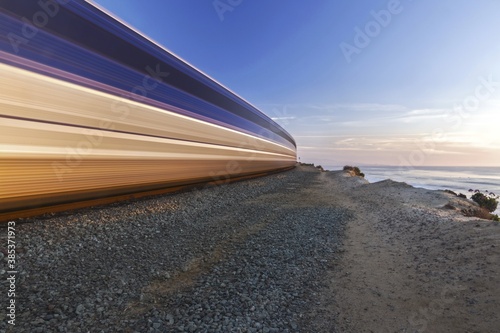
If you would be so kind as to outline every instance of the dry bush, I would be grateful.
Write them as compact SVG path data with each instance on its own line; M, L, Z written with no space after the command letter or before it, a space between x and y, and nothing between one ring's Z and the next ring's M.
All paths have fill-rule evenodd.
M491 214L488 210L482 207L478 207L480 208L472 209L466 209L462 210L462 213L466 216L471 217L475 217L488 220L497 220L499 216Z
M345 171L349 171L350 173L356 175L354 176L359 176L363 177L365 176L364 172L363 174L359 168L360 167L354 166L355 167L347 165L343 167L344 172Z

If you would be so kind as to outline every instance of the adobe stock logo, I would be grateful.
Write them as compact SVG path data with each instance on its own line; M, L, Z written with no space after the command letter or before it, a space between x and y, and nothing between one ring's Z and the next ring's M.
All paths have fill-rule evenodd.
M399 0L390 0L387 4L387 9L383 9L377 12L373 10L370 13L373 18L365 24L364 29L362 29L357 26L354 28L355 34L352 44L344 42L340 43L339 46L348 64L351 63L353 54L358 54L371 43L372 39L377 37L381 33L382 29L387 27L391 22L394 15L398 15L404 10Z
M45 27L49 23L50 19L55 17L58 13L61 5L66 4L72 0L39 0L37 3L40 9L34 13L31 19L26 17L22 17L23 25L19 35L15 32L10 32L7 36L15 53L19 53L19 45L26 44L38 34L39 30Z
M242 0L214 0L212 4L221 22L224 21L224 16L226 12L231 12L244 1Z

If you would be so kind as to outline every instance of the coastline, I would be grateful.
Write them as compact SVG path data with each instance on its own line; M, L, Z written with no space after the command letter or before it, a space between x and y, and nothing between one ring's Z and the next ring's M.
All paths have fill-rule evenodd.
M449 190L463 194L470 198L473 193L469 190L478 190L487 194L490 192L500 194L500 167L477 167L435 166L405 167L397 166L363 166L362 169L365 174L365 178L372 183L388 179L406 183L418 188L423 188L431 190ZM500 214L500 206L493 214ZM339 170L343 167L337 167L333 170ZM330 171L330 166L325 168Z
M312 166L300 165L294 170L256 179L173 195L168 195L30 219L16 225L19 279L16 292L23 301L19 303L15 327L18 332L58 331L84 332L91 328L108 332L123 330L159 332L396 332L495 332L500 325L497 314L500 307L500 223L462 216L461 210L473 207L473 203L444 192L420 189L390 180L372 183L343 171L323 172ZM7 229L1 228L0 237L4 245ZM13 330L2 321L0 329Z
M336 332L495 332L500 323L495 313L500 307L500 293L495 286L499 284L500 234L500 223L463 216L460 210L474 208L474 203L445 192L413 187L404 183L387 180L372 183L352 182L349 178L343 185L336 176L336 185L340 194L350 197L344 204L352 204L357 216L348 224L342 258L337 262L340 269L330 272L328 292L322 301L326 308L337 313ZM326 326L321 326L322 320L318 318L320 331L327 332Z

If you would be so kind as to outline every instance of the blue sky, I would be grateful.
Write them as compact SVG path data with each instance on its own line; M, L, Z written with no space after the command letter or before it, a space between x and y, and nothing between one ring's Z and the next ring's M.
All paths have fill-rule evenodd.
M300 161L332 166L347 164L370 165L500 165L500 19L500 2L495 0L403 0L375 1L319 0L311 1L289 0L147 0L94 0L99 4L134 27L246 99L282 125L296 138Z

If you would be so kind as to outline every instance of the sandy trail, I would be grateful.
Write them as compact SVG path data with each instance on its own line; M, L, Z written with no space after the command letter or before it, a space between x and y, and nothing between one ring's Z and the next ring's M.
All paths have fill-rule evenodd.
M468 202L447 193L414 188L403 183L388 181L369 184L359 177L350 177L342 172L325 172L320 175L322 187L337 204L354 212L355 217L348 225L343 253L337 262L338 269L331 270L326 280L327 286L318 302L319 307L313 321L318 332L500 332L500 256L500 227L498 223L463 217L458 210L471 206ZM453 205L457 210L443 209L446 203Z

